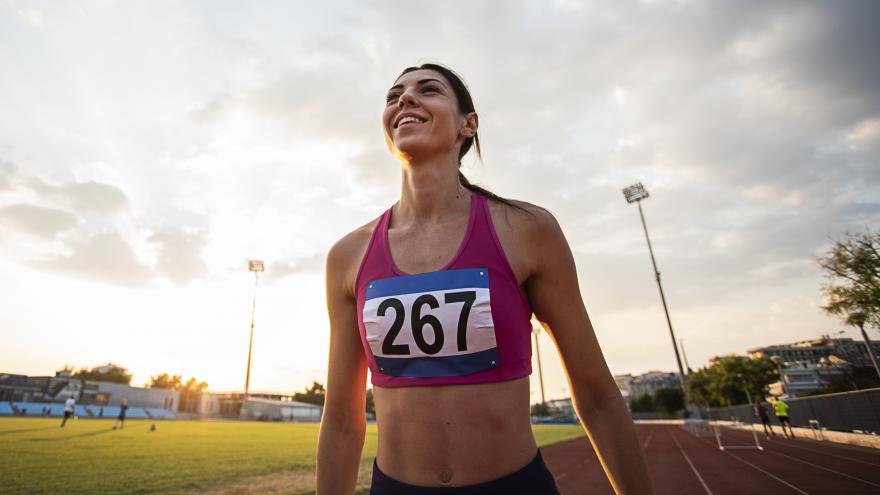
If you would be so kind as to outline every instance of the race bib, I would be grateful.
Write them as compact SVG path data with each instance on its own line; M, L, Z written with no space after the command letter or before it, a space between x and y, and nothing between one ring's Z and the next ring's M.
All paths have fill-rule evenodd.
M379 370L386 375L405 377L442 377L467 375L497 366L499 362L494 325L490 305L489 274L485 268L470 268L380 279L368 282L362 316L367 340Z

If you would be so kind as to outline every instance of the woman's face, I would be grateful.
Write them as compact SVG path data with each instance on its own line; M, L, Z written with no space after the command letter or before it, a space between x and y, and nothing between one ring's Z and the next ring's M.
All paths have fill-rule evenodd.
M457 155L460 145L464 138L461 132L466 120L459 112L457 98L448 80L440 73L430 70L416 70L401 76L388 91L383 116L383 125L390 150L396 154L400 153L412 157L452 151Z

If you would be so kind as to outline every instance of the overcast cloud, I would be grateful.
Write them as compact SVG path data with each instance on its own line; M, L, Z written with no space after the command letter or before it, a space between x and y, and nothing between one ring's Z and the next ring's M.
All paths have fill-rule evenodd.
M437 2L265 2L252 6L233 2L51 3L6 1L0 4L0 70L11 76L0 79L0 256L11 265L111 287L202 287L238 278L248 257L266 258L270 287L281 298L302 287L313 289L323 269L323 254L337 238L381 213L397 198L398 166L386 152L380 124L384 93L404 67L428 61L444 62L462 74L471 87L480 117L484 161L466 159L465 173L500 194L542 204L558 217L575 253L585 299L613 372L637 372L674 366L637 212L621 196L621 188L639 180L652 192L644 207L673 317L694 367L715 355L844 329L819 312L821 275L814 260L836 236L877 226L880 214L880 38L880 3L871 0L836 2L581 1ZM324 307L307 307L299 313L320 334L326 331ZM265 388L285 389L283 377L266 379ZM281 358L268 369L297 369ZM283 321L266 322L280 333L289 331ZM106 359L123 362L122 348Z

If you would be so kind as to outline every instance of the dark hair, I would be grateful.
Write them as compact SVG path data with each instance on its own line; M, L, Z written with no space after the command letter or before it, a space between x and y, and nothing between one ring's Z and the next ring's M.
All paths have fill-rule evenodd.
M398 79L408 73L418 70L430 70L440 73L448 80L458 101L458 110L463 114L475 112L475 107L470 92L460 76L452 70L439 64L426 63L416 67L409 67L403 70ZM458 175L459 181L464 188L516 208L522 208L486 189L477 185L471 184L463 173L459 170ZM475 147L478 158L482 159L479 137L475 131L474 136L464 139L458 154L458 163L460 168L462 159L472 147Z

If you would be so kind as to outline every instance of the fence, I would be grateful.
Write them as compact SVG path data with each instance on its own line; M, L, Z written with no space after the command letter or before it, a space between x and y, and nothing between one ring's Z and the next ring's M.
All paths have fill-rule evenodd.
M832 430L849 431L855 430L880 434L880 388L863 390L792 399L784 401L789 405L789 415L792 425L797 426L809 427L810 420L818 420L822 427ZM708 410L709 419L727 420L734 416L743 422L754 423L759 421L755 415L753 406L747 405L713 409ZM768 409L772 412L772 406Z

